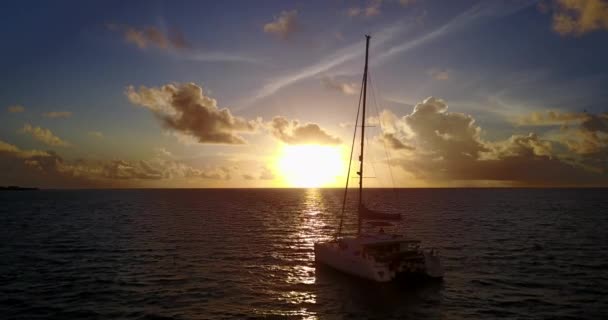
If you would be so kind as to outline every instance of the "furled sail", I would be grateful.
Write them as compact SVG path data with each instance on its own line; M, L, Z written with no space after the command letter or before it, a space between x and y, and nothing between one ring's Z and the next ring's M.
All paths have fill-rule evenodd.
M368 209L365 205L361 204L359 208L359 215L362 219L375 220L401 220L401 216L400 214L390 213L386 213L374 210Z

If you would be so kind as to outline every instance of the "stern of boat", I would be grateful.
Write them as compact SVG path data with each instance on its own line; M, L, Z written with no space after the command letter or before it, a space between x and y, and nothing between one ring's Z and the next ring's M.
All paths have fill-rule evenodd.
M443 278L444 274L444 271L442 266L440 257L437 251L431 249L431 250L424 250L425 271L426 275L432 278Z

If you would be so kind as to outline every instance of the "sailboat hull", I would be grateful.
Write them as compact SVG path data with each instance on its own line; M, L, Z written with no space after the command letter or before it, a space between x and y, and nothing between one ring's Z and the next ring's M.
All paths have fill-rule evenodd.
M355 276L378 282L388 282L393 281L399 277L407 276L410 277L414 276L426 278L443 278L443 269L441 265L440 258L432 252L420 250L412 251L408 249L402 252L393 252L388 259L373 254L365 247L370 244L369 239L351 238L351 239L321 243L315 243L315 259L316 263L328 266L342 272ZM371 245L377 247L378 243L371 242ZM380 239L380 246L384 240ZM395 243L389 243L394 247Z
M349 252L344 250L340 250L337 243L315 243L315 262L318 264L322 264L351 275L379 282L390 282L396 275L391 274L386 266L379 265L375 265L372 261L366 260Z

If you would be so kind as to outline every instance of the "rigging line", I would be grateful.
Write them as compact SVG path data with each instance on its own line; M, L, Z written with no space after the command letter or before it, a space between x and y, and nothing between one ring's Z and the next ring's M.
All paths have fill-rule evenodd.
M352 160L354 151L354 146L356 141L357 129L357 125L361 108L362 99L363 91L363 85L365 80L365 76L364 76L361 83L361 87L358 106L354 128L353 138L352 141L348 168L346 178L345 188L343 197L343 201L342 208L340 216L340 220L337 232L335 236L336 241L340 235L342 230L345 211L347 197L348 187L350 179L350 173L352 164Z
M396 186L391 164L390 163L391 156L386 144L386 140L382 137L383 146L387 159L387 166L388 166L392 184L392 189L394 197L397 198L396 190ZM374 84L371 79L371 75L368 75L368 79L372 90L371 91L374 103L375 108L378 116L378 122L380 127L380 131L383 135L384 130L376 98L376 89Z
M379 175L377 171L376 170L375 163L377 160L373 152L368 152L368 155L372 157L372 161L368 162L371 165L373 173L372 177L379 177ZM369 146L371 146L369 137L367 135L365 138L366 142ZM368 151L370 148L368 146Z
M372 160L373 161L368 161L368 164L370 164L373 175L369 177L371 177L376 179L376 186L380 186L380 175L376 169L375 162L376 164L377 160L373 152L368 151L372 148L369 147L367 148L368 152L368 157L371 156ZM370 141L369 135L365 137L366 142L368 146L371 146ZM370 208L371 206L371 201L368 196L368 200L370 203ZM377 204L377 197L375 200L374 204Z

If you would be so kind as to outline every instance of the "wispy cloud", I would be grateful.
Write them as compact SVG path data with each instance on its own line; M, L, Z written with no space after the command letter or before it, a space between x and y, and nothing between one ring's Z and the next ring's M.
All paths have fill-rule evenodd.
M23 106L19 105L12 105L7 108L7 111L10 113L21 113L25 111L25 108Z
M246 55L230 53L221 51L208 51L195 48L179 29L174 28L167 32L163 28L159 28L154 26L146 26L141 28L125 25L111 23L106 25L109 30L121 33L126 43L134 45L140 49L145 50L151 47L155 47L159 49L163 52L177 59L192 61L211 62L238 62L260 64L260 60Z
M513 2L493 1L482 2L478 4L444 24L431 31L416 38L411 39L383 50L380 54L374 57L372 64L381 64L398 54L411 50L447 34L459 30L485 17L495 17L508 15L534 4L534 0ZM279 90L296 82L316 76L333 68L360 57L364 54L361 41L340 49L318 62L289 74L272 79L258 91L250 101L250 104L262 98L268 97ZM405 31L410 24L400 21L373 34L372 48L381 46L394 39L401 33ZM414 18L410 23L417 23Z
M263 31L277 36L282 39L286 39L294 32L298 29L298 13L296 9L291 11L283 11L275 20L264 25Z
M127 25L122 25L111 23L106 25L109 30L122 33L124 40L128 43L136 46L140 49L146 49L152 46L162 49L182 49L189 48L190 44L185 38L181 31L175 28L168 32L154 26L147 26L140 28Z
M333 53L319 62L289 74L274 79L262 87L255 95L252 100L253 101L272 95L282 88L301 80L315 76L327 71L332 68L359 57L363 56L364 52L361 48L363 48L362 42L358 41ZM372 47L378 46L394 38L403 28L403 24L399 22L390 26L375 34Z
M349 95L353 95L357 93L358 87L356 83L352 83L342 82L332 77L328 76L323 76L321 79L321 84L328 89L340 91L344 94Z
M445 69L444 69L433 68L429 70L428 73L433 79L438 80L448 80L449 78L449 70Z
M380 15L380 9L382 4L382 0L370 0L366 6L362 7L357 6L349 8L346 12L347 16L354 17L360 16L365 17L371 17Z
M408 40L400 44L387 49L374 59L374 63L379 64L385 63L388 59L396 55L413 49L447 34L457 31L474 23L483 18L508 15L518 11L526 7L533 5L536 1L521 1L510 3L499 1L485 1L476 5L444 24L430 32L416 38Z
M89 131L88 134L89 136L99 139L103 139L104 137L103 133L99 131Z
M34 127L29 124L25 124L23 128L19 131L22 133L28 134L32 136L33 138L50 146L63 147L69 147L70 145L69 143L63 140L54 134L51 130L44 128L38 127Z
M183 52L175 53L176 57L181 59L193 61L210 62L237 62L257 64L264 64L260 59L249 56L236 54L232 53L222 52L211 52L194 51L190 52Z
M67 118L71 116L72 116L72 112L62 111L55 111L51 112L47 112L42 114L44 117L51 118Z

